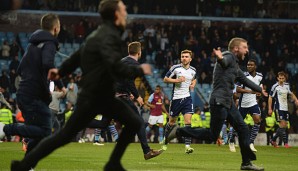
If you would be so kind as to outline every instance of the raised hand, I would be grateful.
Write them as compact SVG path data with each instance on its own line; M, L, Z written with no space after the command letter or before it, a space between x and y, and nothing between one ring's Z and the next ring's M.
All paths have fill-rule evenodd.
M216 48L218 49L213 49L214 54L216 55L217 59L221 59L219 60L223 59L222 53L220 47Z

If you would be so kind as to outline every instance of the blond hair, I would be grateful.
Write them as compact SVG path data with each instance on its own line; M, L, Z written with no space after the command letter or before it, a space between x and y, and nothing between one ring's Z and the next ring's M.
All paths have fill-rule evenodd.
M186 49L182 51L181 50L181 55L185 53L189 53L191 58L192 56L192 51L187 49Z
M128 54L131 55L135 55L141 51L141 43L136 41L134 42L129 43L128 48Z
M230 51L234 49L235 47L239 46L241 42L247 43L247 40L246 40L242 38L236 37L232 39L231 39L228 46L228 50Z

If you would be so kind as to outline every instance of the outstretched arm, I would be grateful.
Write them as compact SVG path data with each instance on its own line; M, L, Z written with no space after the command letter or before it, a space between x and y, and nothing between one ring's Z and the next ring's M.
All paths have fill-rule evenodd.
M271 115L272 113L272 98L270 95L268 98L268 114Z

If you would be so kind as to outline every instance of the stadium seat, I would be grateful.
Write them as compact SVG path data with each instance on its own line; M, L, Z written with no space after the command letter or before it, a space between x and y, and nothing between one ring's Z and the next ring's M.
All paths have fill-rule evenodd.
M160 84L160 85L164 83L163 79L161 79L160 77L156 79L158 84Z
M7 39L9 44L12 44L15 39L14 37L10 37Z
M2 37L6 36L4 32L0 32L0 37Z
M0 46L2 46L2 42L5 40L7 40L7 38L4 32L0 32Z
M13 32L8 32L6 33L7 37L8 38L15 38L15 36Z
M199 92L203 92L203 88L202 88L201 84L198 84L197 89L198 87Z
M27 49L26 48L28 45L28 41L29 41L27 37L22 37L24 38L20 38L20 42L23 49Z
M27 38L27 34L24 32L20 32L19 31L18 36L20 39L25 38Z
M296 63L295 65L295 69L297 72L298 68L298 63Z
M146 79L148 80L152 78L152 75L145 75Z
M66 49L64 47L60 47L59 52L63 54L66 54Z
M9 64L7 60L0 59L0 69L3 70L8 70Z
M29 37L33 34L31 33L27 33L27 38L31 38Z
M71 43L64 43L64 46L63 47L67 49L69 48L73 48L72 47Z
M78 43L73 43L72 47L76 50L78 50L80 48L80 44Z
M162 76L158 73L160 72L153 72L153 77L156 79L160 79L161 77Z
M27 37L22 37L21 39L20 37L20 42L21 44L25 43L29 43L27 42L29 41Z
M287 71L291 73L292 74L294 74L295 70L295 65L292 63L287 63L286 66Z
M153 87L155 86L152 86L156 84L156 82L154 78L149 78L151 79L147 79L147 80L152 88Z
M168 86L168 84L162 81L162 82L159 83L160 86L163 87L163 88Z
M74 51L73 48L69 47L70 48L65 47L66 51L66 55L70 56Z
M60 63L62 61L61 57L56 55L55 58L55 63Z
M202 89L207 90L205 89L210 89L211 85L210 87L210 84L203 83L202 85Z
M24 49L26 49L28 45L28 42L21 42L21 47Z
M60 42L59 44L59 48L63 48L63 43Z
M2 47L3 42L8 39L6 37L5 35L4 37L0 37L0 47Z
M57 57L56 55L55 60L55 65L56 67L60 67L62 62L62 58L61 57Z

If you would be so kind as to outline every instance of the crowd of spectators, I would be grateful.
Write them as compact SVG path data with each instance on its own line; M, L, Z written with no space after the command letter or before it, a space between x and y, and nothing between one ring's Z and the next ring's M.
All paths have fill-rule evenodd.
M231 17L238 17L261 18L297 18L297 14L295 14L295 9L297 9L298 5L290 1L282 2L284 1L267 0L269 1L259 0L250 0L244 2L240 0L189 0L185 1L179 0L141 0L143 1L135 0L123 0L127 6L129 14L147 14L170 15L204 16ZM24 0L22 8L24 9L45 10L73 11L90 12L96 12L98 4L100 0L28 0Z
M249 27L237 26L232 26L227 24L215 26L216 24L210 27L202 27L195 23L191 24L184 24L180 22L163 22L159 24L152 24L148 25L141 21L134 21L124 34L124 38L127 43L133 41L139 41L143 43L143 56L140 62L153 62L158 69L166 71L169 67L178 62L180 51L184 49L191 49L194 53L192 65L197 68L198 77L201 83L211 83L211 76L216 58L212 52L213 48L221 47L222 49L226 49L229 41L232 37L243 37L249 41L250 51L245 61L242 62L242 69L245 70L246 61L251 58L256 59L259 67L258 71L264 74L267 84L268 91L275 80L275 75L278 71L285 70L289 75L288 80L294 88L296 87L297 73L288 71L286 67L287 63L297 63L298 50L298 25L293 24L277 26L271 25L258 25ZM61 31L59 38L60 42L77 43L82 43L88 34L98 27L96 23L85 18L69 26L62 24ZM8 59L13 60L15 55L22 51L17 41L13 41L9 46L8 41L4 41L0 48L2 53L2 59Z
M233 37L243 37L249 41L249 48L250 52L247 56L245 61L242 61L241 66L243 70L246 70L246 61L251 58L256 59L259 67L258 71L262 73L267 81L268 82L267 87L271 88L272 82L275 82L275 75L277 72L282 70L287 71L286 64L289 63L297 63L298 47L298 25L292 25L280 27L269 25L258 25L247 28L240 26L231 26L227 24L225 25L206 27L200 27L196 24L188 25L184 25L180 22L174 23L172 22L146 26L143 22L135 22L127 32L125 41L141 41L144 45L144 55L153 56L156 66L161 70L169 68L172 65L178 62L181 50L186 49L191 49L194 53L192 64L197 69L198 77L202 83L211 83L212 79L210 78L213 71L213 67L216 59L212 51L213 48L221 47L223 49L227 49L228 42ZM297 73L295 73L288 71L289 76L288 81L294 86L296 83Z
M211 79L207 77L212 74L215 58L212 52L213 48L221 47L226 50L229 40L233 37L243 37L249 41L249 53L245 61L242 62L242 69L245 71L246 61L251 58L256 59L259 67L259 72L262 72L266 79L274 78L277 72L282 70L287 71L286 65L289 63L297 63L298 47L298 24L282 24L278 25L270 24L262 24L246 27L242 25L230 25L229 23L221 24L212 23L211 27L204 27L195 21L191 24L187 24L178 21L162 22L158 24L150 24L137 20L128 27L123 36L126 42L139 41L143 43L143 57L140 62L148 60L145 56L150 56L149 62L155 61L156 66L160 69L167 68L178 62L180 51L187 48L194 52L192 64L196 67L200 76L203 71L208 80L202 79L203 82L210 83ZM62 24L61 31L59 37L60 43L82 43L86 36L90 34L93 30L97 28L98 23L87 18L83 18L82 20L69 26ZM295 84L295 72L288 71L290 83Z

